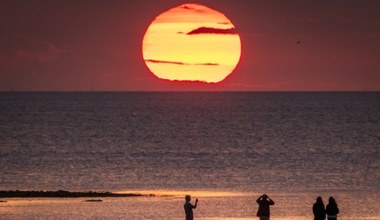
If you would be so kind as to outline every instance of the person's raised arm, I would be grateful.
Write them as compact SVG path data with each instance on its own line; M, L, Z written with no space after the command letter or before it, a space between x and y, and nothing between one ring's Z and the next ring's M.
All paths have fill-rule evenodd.
M270 205L274 205L274 201L268 197L269 198L267 198Z
M256 201L259 205L262 198L262 196L260 196Z
M195 209L197 207L198 199L197 200L196 198L195 203L193 207Z

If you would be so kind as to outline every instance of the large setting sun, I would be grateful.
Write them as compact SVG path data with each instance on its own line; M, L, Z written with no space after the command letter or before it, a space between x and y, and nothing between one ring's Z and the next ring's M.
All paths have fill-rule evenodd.
M216 83L225 79L235 68L239 61L241 52L241 45L240 38L233 24L224 14L205 6L198 4L184 4L164 12L155 18L148 28L145 34L142 45L143 57L146 64L152 73L161 79L184 81L198 81L210 83Z

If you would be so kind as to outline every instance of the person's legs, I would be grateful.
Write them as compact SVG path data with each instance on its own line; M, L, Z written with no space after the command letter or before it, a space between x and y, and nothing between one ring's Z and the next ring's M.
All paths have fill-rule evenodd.
M270 220L269 217L260 217L260 220Z

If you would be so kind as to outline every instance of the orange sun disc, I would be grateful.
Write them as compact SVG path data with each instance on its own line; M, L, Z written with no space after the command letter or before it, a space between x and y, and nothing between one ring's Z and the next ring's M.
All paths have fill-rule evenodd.
M233 24L226 16L219 12L208 7L198 4L184 4L164 12L154 19L148 28L143 39L142 47L143 57L146 64L150 71L159 78L168 80L189 81L198 81L210 83L216 83L225 79L236 67L240 59L241 51L241 42Z

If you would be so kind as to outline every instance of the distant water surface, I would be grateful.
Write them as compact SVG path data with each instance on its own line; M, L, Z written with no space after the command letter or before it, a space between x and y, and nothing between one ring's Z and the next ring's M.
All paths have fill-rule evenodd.
M335 196L343 209L341 215L347 219L379 219L380 213L380 152L380 93L242 93L228 92L206 93L199 92L161 93L137 93L0 93L0 189L52 190L149 191L157 192L204 191L242 193L248 196L212 197L200 193L210 208L207 212L200 209L197 214L204 218L227 218L228 206L218 214L217 204L225 205L230 202L243 206L236 214L242 218L254 216L256 207L254 201L259 194L265 192L279 201L272 211L280 218L293 213L294 217L308 215L316 196L323 195L326 204L329 195ZM151 198L141 204L151 205L156 199L172 208L173 202L179 203L180 213L171 215L182 217L182 198ZM4 209L13 203L0 204L0 216ZM295 212L288 212L289 207Z

